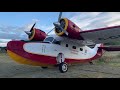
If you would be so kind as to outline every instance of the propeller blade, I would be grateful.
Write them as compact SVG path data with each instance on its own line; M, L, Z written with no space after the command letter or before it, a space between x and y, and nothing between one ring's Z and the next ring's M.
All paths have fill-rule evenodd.
M60 26L61 30L68 36L68 32L65 30Z
M59 23L62 16L62 12L60 12L58 19L58 21Z
M24 32L28 35L31 35L31 32L30 31L26 31Z
M35 22L30 30L30 33L36 24L36 22Z
M55 22L53 23L56 28L59 28L60 27L60 23L59 22Z

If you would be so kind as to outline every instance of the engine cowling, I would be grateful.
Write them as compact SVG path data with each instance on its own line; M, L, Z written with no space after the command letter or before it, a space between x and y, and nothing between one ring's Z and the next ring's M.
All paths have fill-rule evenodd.
M33 28L30 32L32 33L28 36L29 40L38 41L42 41L46 38L47 34L43 31L39 29Z
M62 18L60 21L60 26L65 30L68 32L68 37L70 38L77 39L81 39L82 40L83 39L80 35L81 30L82 31L78 26L68 19L66 18ZM56 35L61 36L66 36L64 32L60 30L58 29L60 28L55 28L55 31Z

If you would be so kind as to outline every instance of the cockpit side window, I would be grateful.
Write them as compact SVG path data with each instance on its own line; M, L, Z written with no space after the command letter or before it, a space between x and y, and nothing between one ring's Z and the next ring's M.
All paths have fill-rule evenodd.
M59 44L59 46L61 42L57 40L52 37L48 37L42 42L50 43Z
M61 42L56 40L55 38L53 41L54 44L59 44L59 46Z

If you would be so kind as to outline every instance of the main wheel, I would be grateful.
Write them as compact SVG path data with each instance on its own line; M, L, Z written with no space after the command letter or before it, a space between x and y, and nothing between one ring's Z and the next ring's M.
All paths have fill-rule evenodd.
M59 69L61 73L64 73L68 71L68 67L67 63L63 62L59 64Z

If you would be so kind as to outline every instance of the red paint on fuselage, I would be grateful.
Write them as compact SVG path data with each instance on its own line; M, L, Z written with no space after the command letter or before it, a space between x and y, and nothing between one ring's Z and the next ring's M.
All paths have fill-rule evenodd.
M54 57L46 56L42 55L32 54L27 52L23 49L23 45L27 42L19 41L10 41L9 43L8 41L7 48L7 49L25 58L38 62L49 64L54 64L58 63L56 62L56 58Z
M21 56L27 59L38 62L45 64L53 65L57 64L56 57L44 55L39 55L26 52L23 48L23 45L28 42L20 41L11 41L9 42L8 42L7 46L7 50L9 50L13 52L13 53L17 53L16 54ZM96 59L102 56L102 51L100 48L97 53L94 57L87 59L81 59L77 60L73 59L67 59L66 57L65 62L69 64L72 63L77 63L88 62Z

